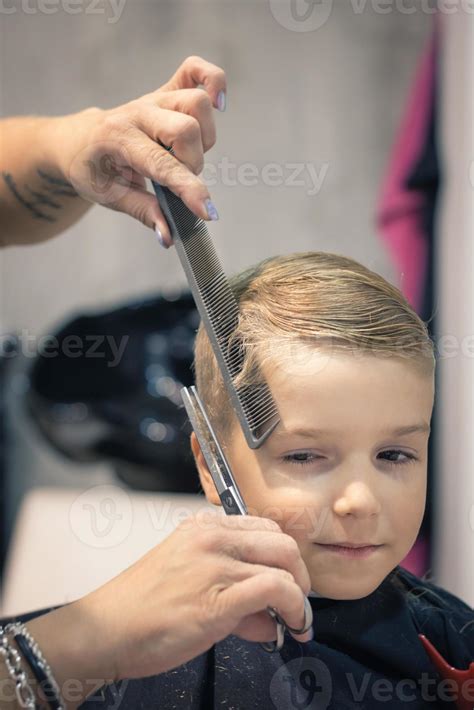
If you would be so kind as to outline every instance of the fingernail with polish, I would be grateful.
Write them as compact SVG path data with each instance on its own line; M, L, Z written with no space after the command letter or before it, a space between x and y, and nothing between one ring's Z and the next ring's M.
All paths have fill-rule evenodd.
M225 111L226 107L226 94L224 90L220 90L217 96L217 106L218 110L222 112Z
M162 234L157 224L155 226L155 232L158 239L162 247L166 249L168 248L168 246L165 242Z
M219 216L215 206L214 206L213 202L209 199L208 198L205 202L205 206L209 219L214 221L219 219Z

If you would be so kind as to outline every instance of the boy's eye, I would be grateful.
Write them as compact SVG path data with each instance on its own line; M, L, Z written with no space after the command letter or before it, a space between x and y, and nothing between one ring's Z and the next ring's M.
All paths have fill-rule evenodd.
M299 452L283 456L283 461L294 464L298 464L303 465L311 463L315 460L323 457L313 454L309 452Z
M315 460L324 458L324 457L316 455L310 452L296 452L296 453L283 456L283 461L287 463L302 465L306 465L314 462ZM411 454L396 449L394 450L388 450L380 453L381 456L389 455L388 456L401 456L406 457L402 460L385 460L390 465L402 465L416 461L416 457Z
M390 465L402 465L416 461L416 457L408 453L398 450L387 450L380 455L401 455L405 457L405 460L400 460L396 461L392 460L388 460L387 463Z

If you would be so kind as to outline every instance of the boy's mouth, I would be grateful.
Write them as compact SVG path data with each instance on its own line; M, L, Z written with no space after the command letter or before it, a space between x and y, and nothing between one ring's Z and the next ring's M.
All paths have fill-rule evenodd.
M344 542L339 543L314 543L326 551L344 555L348 557L367 557L384 545L380 544L362 543Z
M341 542L331 543L317 543L319 544L333 546L339 546L351 548L374 547L381 546L378 544L369 542L357 543L346 541Z

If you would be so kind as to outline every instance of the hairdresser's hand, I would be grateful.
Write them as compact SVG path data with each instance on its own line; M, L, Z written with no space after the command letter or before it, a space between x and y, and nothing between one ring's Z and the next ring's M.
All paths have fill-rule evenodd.
M154 91L113 109L88 108L77 113L53 117L23 116L0 120L0 171L6 178L0 181L0 246L34 243L49 239L72 225L95 203L126 213L152 229L158 228L158 235L166 247L170 243L169 229L153 193L147 191L145 177L165 185L182 198L189 208L203 219L218 219L208 189L198 177L203 167L203 154L215 144L214 108L225 110L226 80L222 69L197 56L191 56L184 61L169 81ZM175 158L162 146L173 146Z
M190 209L204 220L217 218L217 212L206 202L211 198L208 189L198 177L203 168L204 155L216 142L216 130L213 113L215 108L225 109L226 78L222 69L197 56L191 56L186 59L171 78L157 90L111 110L91 109L65 118L60 161L62 171L78 193L87 199L128 214L154 230L157 224L166 243L170 243L169 231L154 194L147 192L145 178L151 178L167 187L180 196ZM163 146L173 146L175 157L169 154Z
M65 693L71 678L76 680L76 699L80 688L82 700L97 687L89 679L98 679L99 685L124 679L150 676L175 668L209 649L215 643L231 634L256 642L276 640L276 624L266 611L267 606L275 606L290 627L301 628L304 621L304 597L310 590L310 578L296 542L272 520L253 516L224 516L221 511L207 510L184 520L168 538L119 575L79 600L30 621L26 624L48 661L61 690ZM75 710L81 701L67 703L68 710ZM294 637L303 642L311 638L308 633Z
M221 512L208 511L187 519L165 540L123 573L82 600L85 618L94 619L97 640L108 639L101 653L112 664L107 670L115 679L141 677L159 673L177 666L199 655L231 633L251 641L270 641L276 639L276 625L266 611L267 605L276 607L288 624L294 628L302 627L304 620L304 596L309 593L311 586L309 575L297 545L274 521L253 516L223 516ZM310 640L309 632L296 638L302 641Z
M297 545L273 520L251 516L223 516L221 511L203 511L183 521L172 534L133 565L98 589L75 602L27 623L49 662L61 686L67 678L104 678L110 681L154 675L174 668L204 652L231 633L254 642L276 640L276 624L266 611L267 605L276 607L289 626L300 629L304 622L304 596L310 592L310 578ZM304 642L311 638L308 633L294 637Z

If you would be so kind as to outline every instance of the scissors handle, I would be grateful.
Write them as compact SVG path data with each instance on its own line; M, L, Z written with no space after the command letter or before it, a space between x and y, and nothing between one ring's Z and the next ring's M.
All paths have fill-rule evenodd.
M280 650L284 644L285 626L285 622L280 616L275 608L268 606L267 611L270 616L275 619L276 623L277 633L277 637L276 641L270 642L261 642L260 645L266 652L273 653Z
M275 619L277 626L277 639L273 646L267 643L261 643L261 645L267 652L274 652L280 650L284 642L284 634L285 628L295 634L300 635L307 632L312 627L313 621L313 614L311 605L308 598L306 596L304 599L305 606L303 626L298 629L289 626L274 607L267 606L267 611L270 616Z

